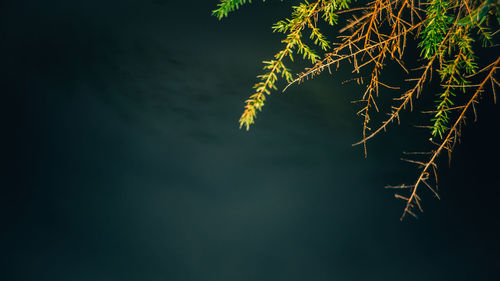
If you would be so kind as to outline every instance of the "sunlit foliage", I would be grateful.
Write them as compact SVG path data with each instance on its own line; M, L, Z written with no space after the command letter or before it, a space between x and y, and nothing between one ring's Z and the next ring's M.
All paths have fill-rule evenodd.
M325 70L337 69L341 61L349 61L356 76L353 80L366 87L360 99L355 101L361 105L358 115L363 119L362 139L353 145L363 144L366 156L366 142L385 129L394 121L399 122L400 113L407 108L413 111L413 101L421 96L434 99L435 107L424 109L424 114L432 114L426 127L430 129L430 140L434 147L430 152L421 152L411 154L426 157L423 161L412 159L406 160L421 167L414 184L388 187L399 189L408 195L395 194L399 198L406 201L401 220L408 214L416 216L415 210L422 211L421 199L417 192L420 186L425 186L437 197L437 158L444 150L450 155L455 144L459 139L462 125L471 109L476 112L474 106L483 92L489 88L496 102L495 87L500 86L495 77L500 61L500 57L495 57L491 62L480 65L477 55L482 48L490 48L488 53L499 53L495 40L500 20L500 0L431 0L427 2L412 0L380 0L352 2L348 0L320 0L311 2L305 1L292 7L291 16L274 24L273 31L284 33L283 48L274 55L273 59L264 62L264 74L257 76L259 81L254 86L255 91L245 103L245 109L238 123L247 130L254 123L258 111L262 110L267 96L277 89L276 82L281 78L288 82L283 91L292 85L300 83L321 73ZM381 87L387 89L401 91L400 97L395 99L387 118L373 130L369 127L371 113L380 111L376 101ZM398 65L409 77L400 86L393 86L380 80L381 71L390 61ZM221 0L213 14L221 19L248 1L242 0ZM293 62L295 54L312 65L294 76L286 65ZM441 91L437 93L430 91L423 93L423 88L434 76L440 79ZM327 38L320 29L322 23L324 28L334 28L341 34L333 40ZM407 61L405 52L418 53L420 57L419 61ZM408 40L415 40L417 49L407 50ZM399 90L403 87L408 87L403 91Z

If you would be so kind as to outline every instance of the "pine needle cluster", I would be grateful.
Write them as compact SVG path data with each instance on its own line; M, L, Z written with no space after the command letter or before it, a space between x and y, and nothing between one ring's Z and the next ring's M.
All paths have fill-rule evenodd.
M498 54L498 46L494 43L500 21L500 0L430 0L426 3L415 0L376 0L354 3L349 0L319 0L311 2L305 1L292 7L291 17L273 24L273 32L284 33L283 48L274 55L273 59L264 62L264 74L258 76L259 81L254 86L255 91L245 103L245 109L239 121L240 125L248 130L254 122L258 111L262 110L267 96L277 89L276 82L282 77L288 84L283 91L293 85L301 83L321 73L326 69L338 68L341 61L348 61L352 66L356 82L366 89L356 102L361 104L358 114L363 119L362 139L353 145L363 145L365 157L367 153L367 142L395 121L399 123L400 113L407 109L413 110L413 101L423 95L423 90L435 73L440 78L441 92L426 94L436 102L434 107L423 112L432 114L428 125L423 126L430 129L432 151L411 154L425 159L403 159L421 167L414 185L387 186L407 194L396 193L395 197L406 201L401 220L408 214L416 217L416 211L423 211L418 189L423 185L438 198L437 187L437 160L441 152L447 152L449 157L461 133L461 128L470 110L476 112L474 107L483 92L489 88L496 102L495 90L500 84L496 79L496 72L500 66L500 56L493 59L491 63L480 65L476 56L478 48L493 48ZM370 128L372 114L380 111L376 101L381 88L400 91L400 96L395 99L387 118L374 128ZM403 84L408 89L401 91L402 86L393 86L379 79L383 69L389 62L398 65L410 77ZM420 67L407 70L405 58L407 40L415 40L421 60L409 64L421 63ZM249 1L239 0L221 0L213 14L220 19ZM318 26L320 20L333 27L341 22L340 35L332 40L326 38ZM286 65L293 62L295 54L312 65L294 76ZM474 43L481 40L481 47Z

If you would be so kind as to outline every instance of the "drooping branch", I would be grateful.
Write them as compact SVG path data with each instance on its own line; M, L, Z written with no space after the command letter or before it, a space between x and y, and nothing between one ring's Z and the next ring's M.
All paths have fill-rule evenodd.
M480 95L484 90L485 85L490 81L495 83L491 87L500 86L499 82L495 82L494 75L499 68L498 64L500 64L500 56L494 62L483 69L489 71L485 78L477 85L474 93L463 107L459 115L445 137L440 143L438 147L432 152L427 162L418 162L417 164L422 167L422 171L420 172L415 184L409 186L407 185L401 185L396 188L410 188L410 195L406 197L397 194L396 197L406 200L404 211L400 219L403 220L407 213L416 217L416 215L413 211L415 204L422 213L423 210L420 203L421 199L417 194L418 188L423 184L437 196L437 191L427 182L430 178L430 168L432 170L435 180L437 180L436 168L437 166L436 161L438 157L443 150L448 151L448 154L452 152L454 143L460 135L460 124L464 122L466 117L466 114L478 99Z

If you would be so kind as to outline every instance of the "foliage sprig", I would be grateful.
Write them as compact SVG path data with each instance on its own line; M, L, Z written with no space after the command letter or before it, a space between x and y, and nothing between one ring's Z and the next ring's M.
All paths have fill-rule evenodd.
M273 32L285 33L285 37L282 41L284 48L274 55L274 59L267 61L263 61L265 73L256 77L261 80L254 85L255 93L250 96L245 105L245 109L239 121L241 127L245 127L248 131L250 127L254 122L257 112L261 110L266 100L266 95L270 94L272 89L276 90L276 83L280 75L288 82L293 81L293 76L290 71L286 66L284 62L286 58L293 62L295 53L311 63L316 63L320 57L310 45L304 41L304 33L308 28L310 32L309 38L313 44L319 47L324 51L330 47L330 43L322 33L317 25L319 15L322 15L322 19L332 26L336 21L335 11L348 6L349 0L321 0L310 3L306 1L292 8L291 18L279 21L272 26Z
M228 16L229 13L239 9L240 6L246 3L251 3L251 0L220 0L220 3L216 6L218 6L218 8L212 11L212 15L216 16L219 20L223 18Z

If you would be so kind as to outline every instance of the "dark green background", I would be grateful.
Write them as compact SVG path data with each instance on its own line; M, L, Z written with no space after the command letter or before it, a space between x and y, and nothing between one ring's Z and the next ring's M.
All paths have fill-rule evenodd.
M0 280L166 280L171 281L310 280L496 280L500 273L498 149L497 135L499 114L489 93L483 99L477 124L470 119L449 169L444 158L440 170L440 202L430 192L422 191L425 213L417 220L398 221L404 204L383 186L413 182L418 172L415 166L400 161L401 152L427 148L428 131L410 127L423 124L408 114L403 115L403 125L377 137L369 146L369 157L365 160L360 147L350 147L361 135L361 119L354 114L359 106L349 103L363 93L359 86L340 83L351 77L349 70L323 76L270 98L251 132L237 130L237 120L257 74L261 73L261 60L270 58L280 46L281 35L270 33L270 24L288 15L290 2L252 3L221 22L209 15L217 1L180 1L154 0L20 1L1 3L1 56L3 171L1 189ZM399 77L397 72L388 72L386 81ZM385 92L387 99L398 93Z

